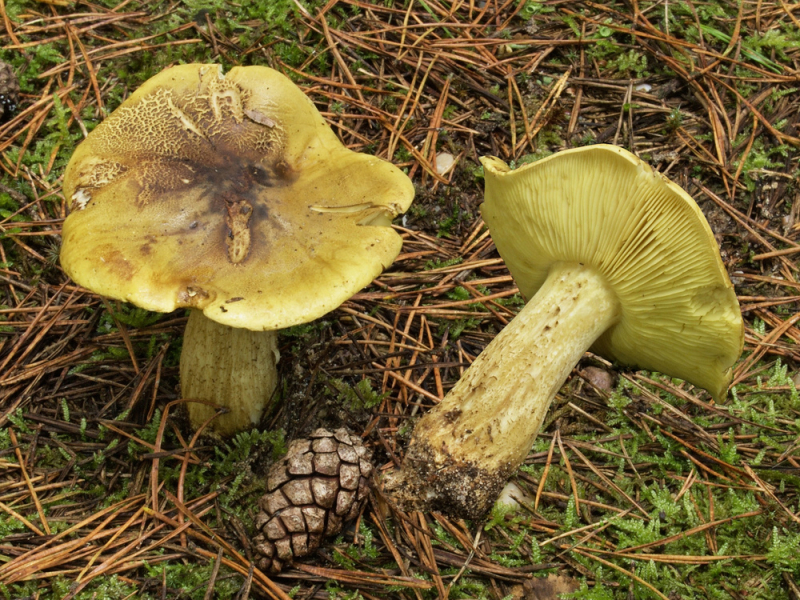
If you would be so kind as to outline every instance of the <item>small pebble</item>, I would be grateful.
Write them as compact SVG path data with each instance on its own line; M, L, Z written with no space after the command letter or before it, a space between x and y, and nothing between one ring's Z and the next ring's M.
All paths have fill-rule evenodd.
M452 169L455 163L455 159L453 155L447 152L441 152L436 155L435 163L436 165L436 170L439 175L444 175Z
M526 504L532 505L534 500L527 495L518 485L512 482L508 482L495 503L496 506L502 506L515 511L520 510L522 507L520 501Z
M607 392L612 390L613 386L613 379L610 373L597 367L589 366L582 370L580 374L586 381L590 383L599 390Z

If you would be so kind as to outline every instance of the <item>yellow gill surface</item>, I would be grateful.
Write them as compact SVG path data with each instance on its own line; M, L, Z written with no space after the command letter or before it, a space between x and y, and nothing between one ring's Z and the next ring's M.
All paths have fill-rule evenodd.
M715 239L699 207L686 192L627 151L613 146L601 145L565 151L513 171L498 159L485 158L486 196L482 211L497 247L526 298L531 298L543 283L552 264L570 262L594 267L607 279L620 300L621 318L593 345L593 350L610 359L682 378L711 392L716 398L725 394L732 367L742 350L743 324L736 296L723 265Z

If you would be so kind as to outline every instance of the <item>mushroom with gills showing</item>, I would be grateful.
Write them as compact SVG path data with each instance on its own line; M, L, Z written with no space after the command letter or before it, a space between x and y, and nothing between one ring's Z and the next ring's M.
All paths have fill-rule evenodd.
M743 323L738 303L713 235L699 207L686 192L627 151L610 145L598 145L561 152L513 171L498 158L483 158L486 189L482 213L498 250L528 303L482 352L440 404L423 416L416 426L401 469L388 475L385 488L402 504L468 518L477 518L489 509L505 483L528 454L552 399L586 349L623 364L659 371L708 390L716 400L724 396L743 343Z
M182 346L181 383L183 398L202 400L228 408L228 412L213 421L212 427L223 436L256 425L277 384L277 330L316 319L337 307L388 267L400 251L402 239L390 226L393 218L407 209L415 193L408 177L388 162L346 149L307 97L286 77L267 67L235 67L225 77L218 65L191 64L173 67L148 80L86 138L76 150L65 172L64 189L71 211L64 224L60 264L75 282L96 292L153 311L170 312L183 307L192 309ZM192 401L188 406L191 423L196 428L216 413L213 406Z

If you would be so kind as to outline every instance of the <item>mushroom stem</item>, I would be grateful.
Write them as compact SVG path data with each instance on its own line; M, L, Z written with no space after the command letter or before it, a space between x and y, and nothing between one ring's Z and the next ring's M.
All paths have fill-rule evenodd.
M254 331L226 326L211 320L198 310L192 310L185 332L180 364L182 397L194 400L204 400L228 409L228 412L216 418L212 429L224 437L256 426L269 402L279 380L276 365L279 356L276 331ZM196 429L216 413L216 408L211 405L190 401L187 405L192 428Z
M386 487L401 503L421 509L444 510L447 514L469 518L479 517L489 509L508 478L527 456L553 398L577 362L594 341L619 319L620 309L616 296L602 275L592 268L575 263L557 263L550 270L545 283L530 301L477 358L439 405L427 413L417 424L401 471L390 475Z

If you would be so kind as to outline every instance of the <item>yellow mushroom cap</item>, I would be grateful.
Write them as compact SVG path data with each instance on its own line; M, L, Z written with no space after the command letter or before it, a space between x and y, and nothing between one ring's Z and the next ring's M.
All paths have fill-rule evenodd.
M393 261L401 249L401 237L389 226L393 217L409 208L414 192L409 178L394 166L373 156L354 153L343 146L311 102L289 79L268 67L235 67L225 77L218 65L191 64L170 68L148 80L80 144L67 167L63 189L72 211L64 223L61 262L66 272L78 283L103 295L130 302L150 310L167 312L183 306L202 309L207 317L224 324L256 330L277 329L312 320L332 310L368 283Z
M513 171L498 158L484 158L486 190L482 212L496 246L525 297L531 298L545 281L550 266L561 261L591 266L603 275L614 291L621 306L621 318L596 341L592 349L606 358L675 376L707 390L716 398L724 396L731 376L731 369L743 349L743 323L736 295L720 257L717 243L699 207L685 191L623 148L607 145L597 145L564 151Z

